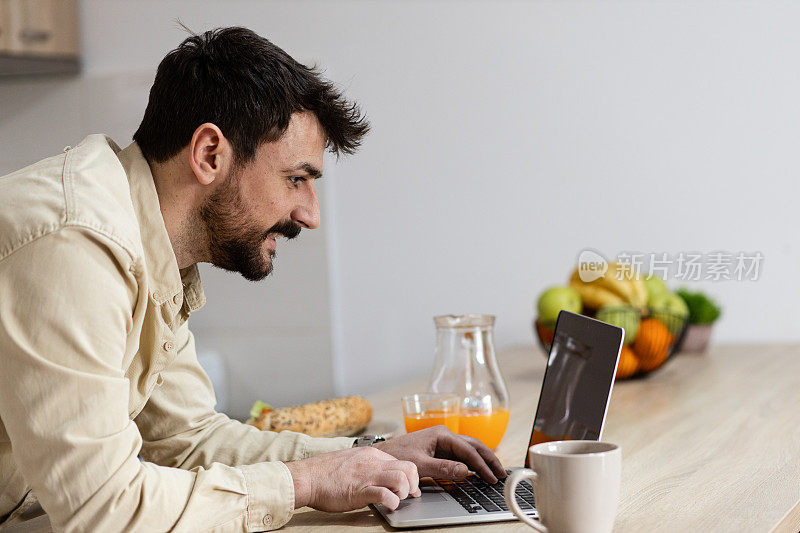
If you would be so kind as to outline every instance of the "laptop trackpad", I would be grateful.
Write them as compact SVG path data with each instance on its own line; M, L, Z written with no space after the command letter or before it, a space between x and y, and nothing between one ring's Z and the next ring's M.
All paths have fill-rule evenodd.
M443 504L446 506L457 502L444 496L445 490L441 487L434 484L432 480L423 479L420 484L421 496L417 498L409 497L401 501L399 506L394 512L396 513L400 511L408 509L410 507L416 510L419 506L423 506L426 510L431 509L430 504Z
M402 500L395 511L388 511L385 507L378 505L377 509L387 520L392 526L409 527L446 523L447 518L462 520L466 517L473 517L457 501L447 494L443 488L439 486L430 478L422 478L420 482L421 496L417 498L411 497Z

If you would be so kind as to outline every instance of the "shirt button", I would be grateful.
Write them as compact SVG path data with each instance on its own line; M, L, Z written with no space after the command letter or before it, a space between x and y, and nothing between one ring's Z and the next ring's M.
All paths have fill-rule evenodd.
M168 351L172 351L174 348L174 343L171 341L165 341L163 345L164 350Z
M157 301L161 299L161 295L158 291L154 291L152 294L153 299Z
M173 299L173 301L176 305L180 304L181 300L181 298L180 294L176 294Z
M262 521L264 526L270 526L271 524L271 516L269 515L265 515Z
M69 146L65 146L62 151L64 153L68 152L71 148L71 146L67 145Z

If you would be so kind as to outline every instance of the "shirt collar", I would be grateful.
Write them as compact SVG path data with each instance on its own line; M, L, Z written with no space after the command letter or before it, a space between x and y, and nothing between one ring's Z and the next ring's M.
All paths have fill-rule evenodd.
M128 177L133 205L139 224L144 253L149 273L149 283L152 288L151 296L159 305L168 300L175 300L182 294L184 304L191 313L204 305L206 300L204 295L197 265L192 266L179 270L177 262L163 219L153 177L150 168L137 143L133 142L128 147L116 153Z

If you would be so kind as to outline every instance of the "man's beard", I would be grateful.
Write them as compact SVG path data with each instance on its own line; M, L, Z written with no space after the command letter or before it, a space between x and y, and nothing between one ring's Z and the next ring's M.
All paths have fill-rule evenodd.
M216 266L225 270L237 272L250 281L260 281L272 273L275 250L270 250L268 259L262 253L262 247L268 235L282 235L289 239L295 238L301 232L301 226L291 221L283 221L279 222L266 231L258 230L249 218L240 193L237 175L231 174L208 199L199 211L199 216L205 226L209 248L211 263Z

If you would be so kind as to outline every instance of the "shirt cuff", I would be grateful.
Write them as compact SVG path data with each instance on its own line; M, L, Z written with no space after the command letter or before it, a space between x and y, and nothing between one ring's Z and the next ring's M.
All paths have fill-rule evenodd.
M246 522L247 531L262 531L280 528L289 521L294 511L295 494L292 476L287 466L282 462L263 462L239 467L244 476L247 491Z
M306 437L304 457L306 458L329 452L352 448L355 441L354 437L317 438L316 438Z

